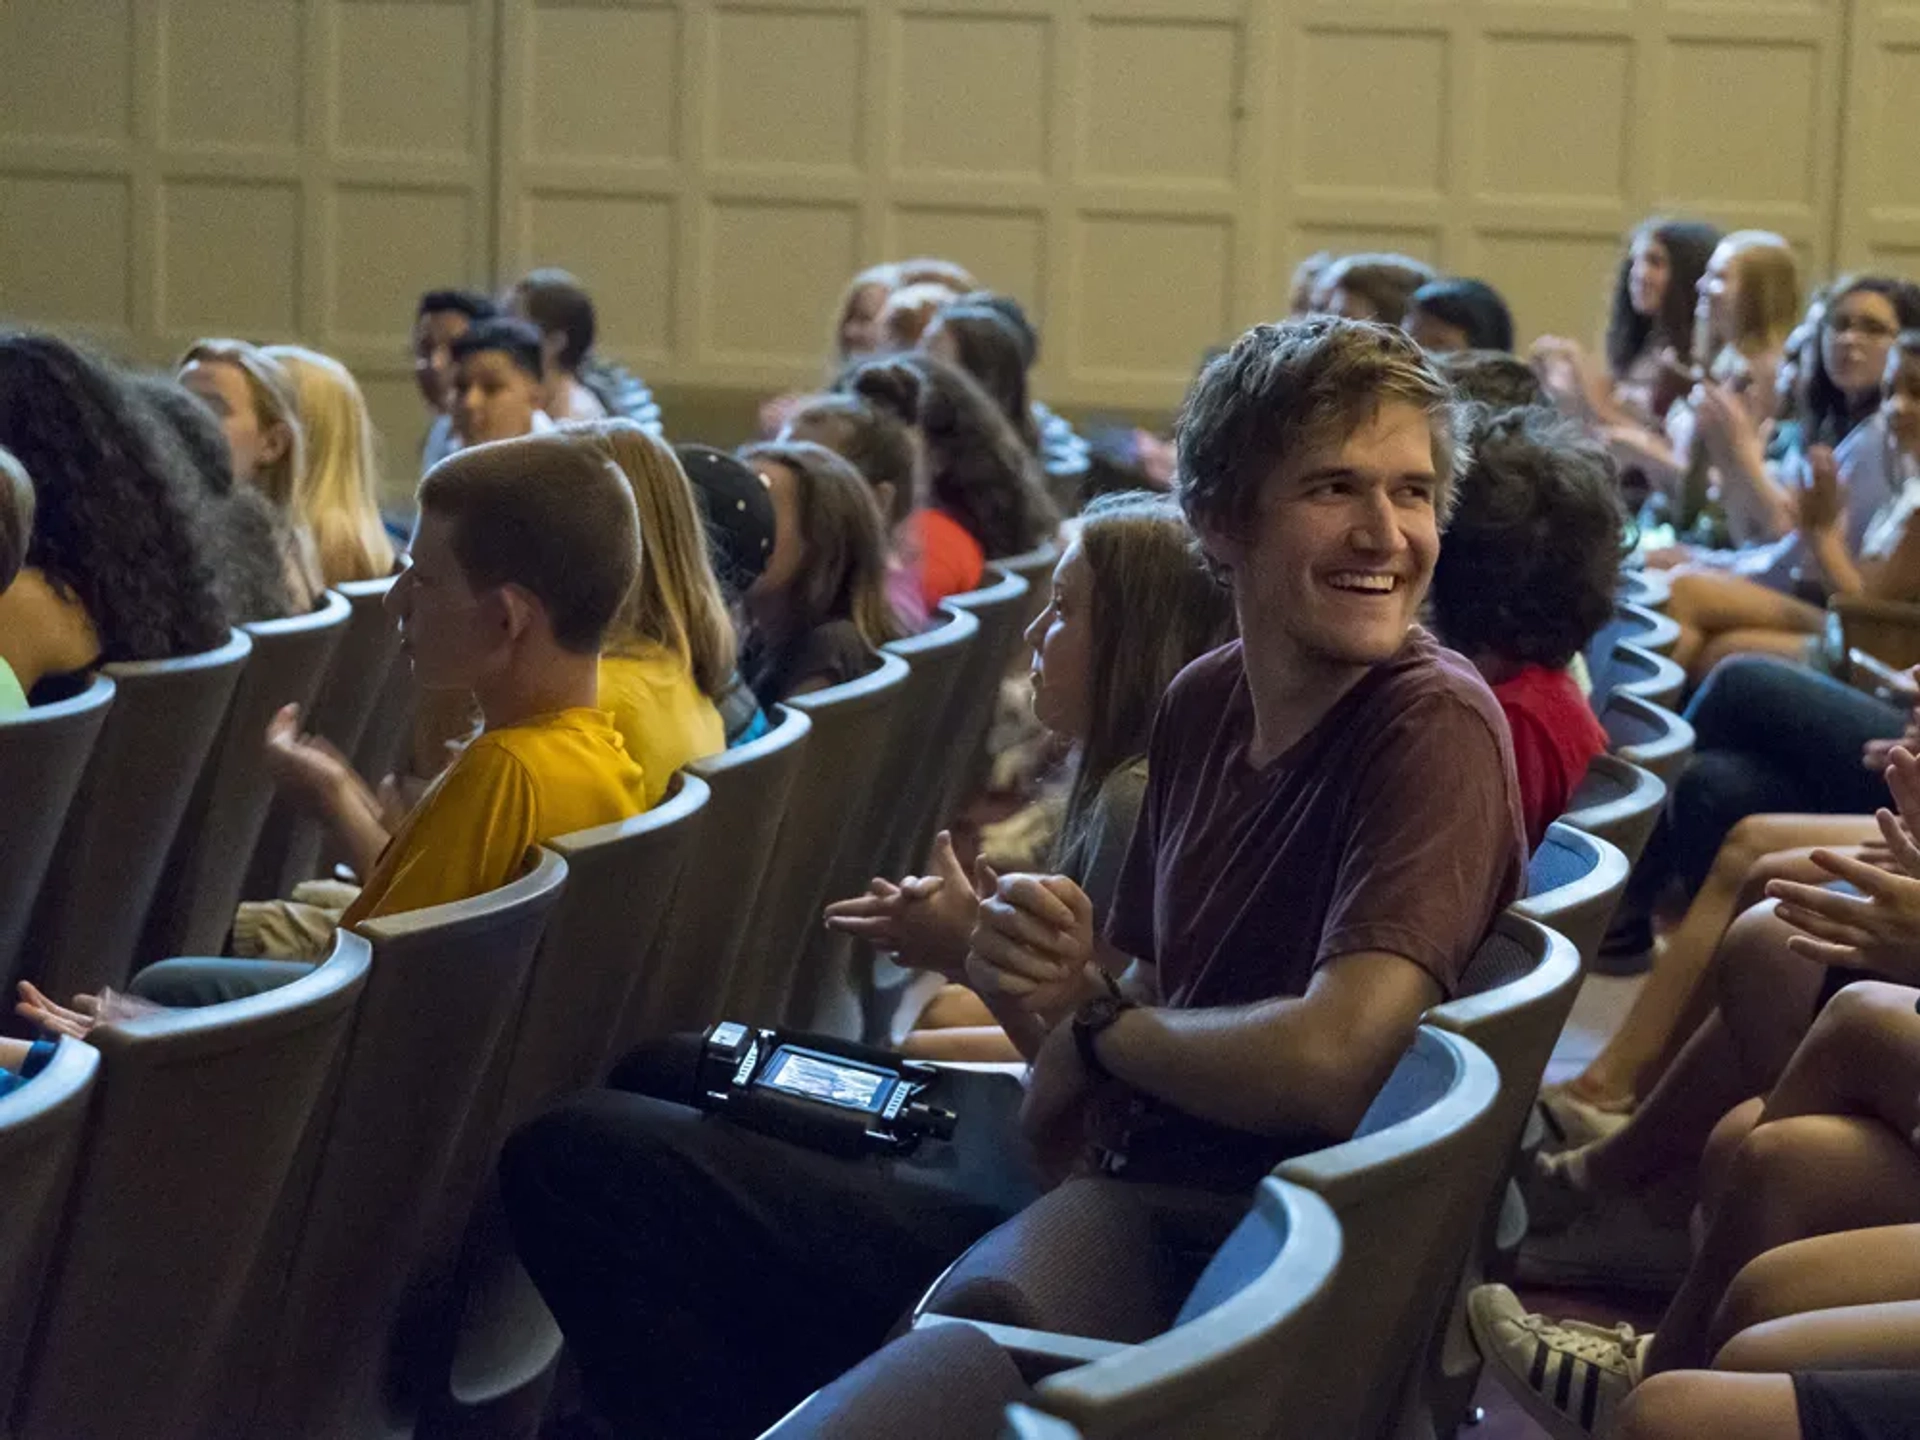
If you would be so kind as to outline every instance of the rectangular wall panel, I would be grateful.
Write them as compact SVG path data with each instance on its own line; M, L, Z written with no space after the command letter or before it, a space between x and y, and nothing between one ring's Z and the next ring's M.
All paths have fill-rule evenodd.
M537 263L574 269L600 300L604 348L668 391L754 392L818 383L833 305L855 267L912 254L946 255L1030 306L1045 330L1038 389L1065 406L1168 409L1204 350L1283 310L1293 265L1316 250L1390 249L1493 281L1511 297L1521 334L1596 335L1622 236L1644 215L1671 211L1780 231L1821 279L1837 263L1920 272L1920 187L1906 99L1920 82L1920 4L1913 0L65 0L0 5L0 314L86 333L143 361L162 361L204 331L300 339L337 353L361 375L386 437L394 493L406 491L425 418L411 389L409 339L415 297L436 285L498 286Z

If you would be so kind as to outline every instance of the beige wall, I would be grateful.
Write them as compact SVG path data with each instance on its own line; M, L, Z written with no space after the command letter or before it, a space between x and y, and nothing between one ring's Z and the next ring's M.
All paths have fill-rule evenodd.
M1069 408L1165 409L1177 400L1201 351L1282 308L1291 263L1316 248L1397 247L1502 286L1524 334L1595 331L1621 232L1650 210L1677 209L1785 232L1817 271L1869 262L1920 273L1920 177L1905 111L1920 85L1920 4L1880 0L570 0L0 0L0 315L87 332L122 352L158 361L203 332L304 339L341 356L361 374L405 473L421 424L408 379L407 334L416 293L442 283L490 284L535 262L573 267L594 286L607 348L649 376L675 415L742 416L748 395L817 377L828 314L844 277L864 262L914 251L950 255L1029 303L1046 320L1042 391Z

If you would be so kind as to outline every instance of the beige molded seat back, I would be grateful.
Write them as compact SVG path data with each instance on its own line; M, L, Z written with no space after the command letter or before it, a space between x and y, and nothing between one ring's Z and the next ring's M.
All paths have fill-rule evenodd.
M110 677L98 676L76 696L0 720L0 846L0 966L0 995L13 996L27 925L71 805L116 692Z
M1427 1012L1426 1023L1471 1040L1493 1060L1501 1075L1494 1125L1509 1154L1517 1147L1555 1044L1572 1009L1582 975L1581 956L1569 937L1521 913L1517 906L1499 918L1466 969L1458 997ZM1443 1316L1434 1338L1424 1392L1419 1400L1449 1433L1467 1413L1480 1370L1480 1357L1467 1331L1463 1305L1457 1301ZM1461 1259L1460 1297L1483 1278L1484 1245L1492 1239L1505 1186L1496 1186L1496 1200L1487 1210L1479 1240Z
M1560 822L1610 842L1625 855L1630 867L1638 862L1666 801L1667 785L1656 775L1614 755L1595 756Z
M641 976L628 1005L614 1054L647 1039L681 1030L702 1028L719 1018L794 784L807 757L812 721L800 710L777 706L770 715L771 732L749 743L693 763L687 771L707 785L708 799L693 849L671 898L655 961Z
M306 728L331 742L342 754L356 758L370 718L397 667L404 672L408 664L399 649L399 631L383 608L393 577L343 584L333 588L347 600L352 611L307 718ZM324 837L320 826L286 801L274 801L256 844L243 883L243 898L256 900L287 897L294 885L316 876ZM383 777L377 774L366 777L375 784Z
M222 955L250 859L273 797L273 783L265 764L264 735L272 716L287 703L309 709L347 625L351 607L345 598L329 590L316 609L305 615L243 626L254 648L239 678L223 725L184 815L157 892L137 958L145 964L174 955Z
M1021 577L1003 572L990 565L982 588L949 597L943 605L971 613L980 622L973 646L956 679L947 718L939 731L953 749L940 761L947 777L946 787L911 847L904 869L919 870L935 830L951 821L979 773L986 739L998 699L1000 683L1019 647L1028 618L1031 589Z
M68 1210L69 1191L99 1063L99 1052L82 1042L62 1038L54 1054L37 1076L0 1100L0 1232L0 1437L16 1434L9 1423L17 1395L17 1385L36 1318L49 1298L49 1265L61 1223Z
M982 622L975 612L948 604L941 606L944 622L922 633L884 646L886 652L907 660L912 669L908 694L900 710L889 777L877 787L876 801L891 814L885 844L874 872L892 877L908 871L921 857L913 848L917 839L934 831L934 811L952 780L956 717L954 700L980 645Z
M1667 709L1678 710L1686 687L1686 672L1666 655L1653 652L1630 640L1622 639L1615 643L1612 658L1613 690L1615 694L1630 694Z
M993 562L999 569L1024 581L1028 585L1018 629L1023 631L1044 607L1051 592L1052 577L1061 555L1059 547L1050 540L1035 548L1018 555L1000 558Z
M905 691L909 664L895 656L881 655L879 665L855 680L789 699L788 706L805 714L812 724L805 763L791 793L730 988L726 1017L766 1024L805 1024L825 991L828 976L801 964L841 853L850 846L863 852L868 846L872 819L868 807L893 728L895 708Z
M520 1009L533 956L566 879L566 862L542 849L526 875L491 893L455 903L367 920L358 927L373 947L371 975L323 1129L298 1239L277 1304L268 1377L250 1432L256 1437L409 1435L422 1377L436 1362L417 1339L437 1332L435 1306L447 1304L446 1276L428 1273L454 1216L465 1216L474 1196L448 1189L472 1126L491 1134L498 1112L486 1109L487 1077Z
M25 945L23 973L59 1002L104 986L124 987L133 966L134 953L170 847L226 713L252 642L237 630L223 646L200 655L103 667L118 687L42 884Z
M243 1343L244 1301L267 1254L270 1229L333 1065L346 1039L367 976L369 948L358 936L342 934L328 960L297 981L258 996L205 1008L172 1010L95 1028L90 1039L102 1056L97 1092L58 1255L46 1278L46 1303L29 1357L19 1416L23 1435L114 1440L198 1440L231 1424L236 1399L234 1365Z
M1572 941L1582 961L1592 967L1631 870L1625 855L1612 844L1563 822L1553 824L1528 862L1528 895L1511 906L1512 912L1558 932ZM1470 965L1466 981L1472 981L1474 971Z
M456 1190L470 1186L478 1169L478 1199L465 1225L450 1215L451 1226L464 1230L454 1304L442 1319L458 1327L445 1394L434 1397L453 1417L499 1404L543 1376L560 1351L560 1333L514 1253L492 1179L505 1136L555 1100L595 1084L602 1075L631 991L655 954L668 904L699 835L709 791L697 776L674 775L667 795L654 809L629 819L559 837L546 845L567 862L567 881L535 955L525 1001L495 1070L503 1085L491 1131L470 1127L467 1152L456 1165Z
M1611 754L1654 774L1671 789L1693 754L1696 732L1683 717L1638 697L1622 692L1611 696L1599 718L1609 738Z
M1421 1381L1428 1342L1506 1166L1511 1137L1498 1132L1499 1071L1472 1042L1424 1025L1351 1141L1284 1162L1274 1174L1319 1194L1339 1219L1343 1241L1343 1273L1354 1283L1336 1286L1327 1308L1292 1353L1303 1377L1298 1399L1284 1418L1283 1434L1304 1436L1375 1436Z

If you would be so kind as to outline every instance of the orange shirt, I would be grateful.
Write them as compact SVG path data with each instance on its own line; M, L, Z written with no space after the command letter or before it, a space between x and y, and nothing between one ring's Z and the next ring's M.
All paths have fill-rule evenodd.
M939 509L924 508L914 512L907 522L918 550L921 593L929 611L949 596L978 588L984 575L985 555L978 541L958 522Z

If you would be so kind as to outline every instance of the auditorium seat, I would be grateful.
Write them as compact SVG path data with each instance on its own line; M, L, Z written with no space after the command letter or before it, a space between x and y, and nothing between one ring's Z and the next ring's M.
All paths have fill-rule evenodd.
M235 686L230 706L175 837L136 958L140 964L175 955L223 955L248 864L273 797L273 781L266 768L264 736L272 716L287 703L310 707L350 616L349 602L331 590L309 614L243 626L253 648Z
M1016 1363L994 1340L972 1326L956 1325L907 1332L819 1391L762 1435L762 1440L962 1440L998 1440L1003 1410L1011 1402L1033 1396Z
M939 735L955 686L979 628L978 620L967 611L945 611L945 624L882 647L885 653L906 661L910 667L876 766L859 833L849 832L823 894L828 901L862 893L875 875L897 878L906 870L904 854L945 785L954 750ZM826 978L811 1024L817 1030L853 1038L869 1037L873 1030L875 956L872 948L821 924L807 931L802 972Z
M948 784L911 849L907 869L920 869L934 832L950 822L982 772L985 742L997 702L1000 682L1022 643L1021 634L1027 624L1031 588L1021 578L989 566L982 588L948 597L944 605L972 613L981 625L971 651L955 683L948 717L939 730L953 747Z
M344 583L334 588L349 602L351 614L305 722L305 728L333 744L344 755L356 757L370 718L396 666L405 671L408 663L400 652L398 629L383 607L394 579L388 577L372 581ZM287 800L273 802L247 867L241 898L252 900L285 898L294 885L318 875L324 837L321 825ZM377 785L382 775L365 777Z
M98 676L73 698L34 707L0 721L0 849L0 993L11 996L20 973L21 947L32 911L66 819L116 692L110 677Z
M1623 599L1616 605L1614 614L1590 639L1584 651L1591 680L1590 705L1596 715L1601 714L1614 687L1614 647L1618 641L1627 640L1649 652L1664 656L1671 654L1679 638L1679 627L1670 617Z
M43 880L23 950L22 974L59 1002L104 986L125 987L136 947L170 847L220 728L252 644L244 632L234 631L225 645L202 654L174 659L108 665L103 669L118 687Z
M1511 1155L1518 1146L1550 1057L1569 1016L1582 979L1581 955L1573 941L1550 920L1528 916L1517 906L1500 917L1468 965L1457 997L1428 1011L1425 1022L1471 1041L1491 1058L1501 1074L1493 1124L1505 1154ZM1463 1307L1457 1302L1442 1313L1429 1354L1429 1367L1421 1394L1408 1400L1429 1410L1435 1434L1450 1434L1466 1415L1479 1376L1480 1358L1467 1333ZM1457 1293L1460 1297L1485 1278L1484 1267L1508 1187L1501 1170L1474 1241L1462 1255ZM1606 904L1609 912L1626 875L1621 865Z
M1679 710L1686 686L1686 672L1667 656L1657 654L1630 640L1623 639L1616 642L1612 656L1613 693L1632 695L1671 710Z
M1629 570L1621 573L1618 597L1644 609L1663 614L1671 600L1671 578L1665 571Z
M1615 846L1564 822L1553 823L1529 861L1527 895L1513 903L1511 912L1553 929L1571 940L1583 962L1591 968L1631 871L1626 858Z
M821 925L820 914L837 857L846 843L861 847L871 820L866 807L876 776L876 757L884 755L896 705L906 688L909 664L895 656L883 655L876 667L857 679L788 700L788 706L805 714L811 723L805 762L791 792L732 977L724 1009L728 1018L763 1024L788 1024L805 1028L827 977L802 971L801 962L810 932Z
M450 1235L449 1215L465 1216L474 1196L448 1190L470 1126L490 1130L496 1116L482 1112L486 1077L517 1016L535 950L566 879L566 861L542 849L521 879L474 899L364 921L358 928L372 945L371 974L330 1107L315 1117L321 1133L304 1220L273 1311L268 1378L249 1433L256 1440L293 1436L409 1435L423 1371L435 1362L416 1342L448 1303L452 1256L436 1250Z
M28 1344L48 1283L48 1268L68 1205L69 1191L99 1064L99 1052L83 1042L63 1038L45 1067L32 1080L0 1099L0 1240L0 1435L13 1436L7 1417L12 1413Z
M1595 756L1560 822L1610 842L1626 856L1630 867L1637 864L1663 808L1667 793L1666 784L1655 774L1614 755Z
M1695 737L1692 726L1681 716L1630 694L1612 695L1599 716L1614 755L1653 773L1670 788L1693 755Z
M1051 594L1053 574L1059 562L1061 551L1053 541L1049 540L1027 552L998 559L994 563L999 569L1024 581L1029 587L1023 601L1022 616L1019 629L1024 630L1045 607Z
M1505 1178L1512 1138L1499 1128L1499 1069L1477 1046L1457 1036L1424 1025L1350 1141L1281 1163L1274 1174L1320 1195L1339 1219L1343 1245L1341 1274L1325 1312L1290 1354L1301 1370L1303 1395L1288 1413L1301 1435L1375 1435L1418 1387L1428 1338L1452 1293L1451 1287L1499 1182Z
M257 996L199 1009L171 1010L96 1027L89 1038L100 1054L99 1078L59 1252L44 1277L43 1312L28 1363L18 1417L23 1435L111 1440L191 1440L229 1432L242 1398L234 1365L244 1337L247 1297L266 1258L305 1136L349 1033L368 972L369 946L357 936L341 933L328 960L298 981Z
M998 1295L957 1262L923 1301L913 1327L976 1324L1003 1344L1037 1380L1035 1403L1093 1435L1231 1437L1255 1434L1277 1413L1288 1417L1287 1434L1375 1435L1417 1383L1419 1358L1504 1163L1496 1132L1497 1068L1470 1041L1424 1026L1350 1140L1282 1163L1262 1188L1254 1210L1216 1251L1162 1335L1135 1346L1110 1338L1114 1325L1138 1326L1138 1309L1164 1290L1170 1235L1196 1234L1218 1214L1191 1192L1159 1192L1123 1185L1095 1194L1099 1202L1040 1215L1060 1233L1052 1257L995 1237L1029 1222L1023 1213L968 1252L1018 1257ZM943 1290L958 1291L969 1304L1013 1305L1038 1324L1022 1325L944 1315ZM1148 1210L1163 1239L1149 1247L1108 1243L1140 1223L1123 1215L1133 1204ZM1048 1306L1093 1323L1072 1334L1049 1323ZM1319 1300L1295 1322L1294 1310L1317 1292ZM1116 1298L1103 1310L1098 1285Z
M916 635L887 644L882 650L907 660L914 672L899 721L892 760L893 780L878 790L893 818L876 872L892 877L911 872L924 856L913 847L920 836L930 836L936 827L934 813L954 769L955 733L945 728L957 722L955 698L982 641L982 621L974 611L949 604L941 606L942 623Z
M499 1094L485 1098L479 1114L494 1114L491 1129L471 1126L464 1154L456 1161L457 1189L475 1188L470 1176L478 1169L477 1200L461 1246L458 1299L444 1320L459 1327L445 1403L451 1412L494 1405L542 1374L559 1353L560 1334L514 1255L493 1179L501 1145L512 1130L556 1100L598 1083L616 1042L618 1025L634 985L657 950L668 897L674 893L704 822L709 790L700 779L683 773L675 776L667 796L650 811L629 819L556 838L546 846L567 861L567 880L535 954L525 1000L494 1069Z
M640 976L622 1020L615 1054L644 1040L686 1029L700 1029L722 1017L729 986L795 782L807 757L812 722L800 709L774 707L771 732L753 741L693 763L687 770L707 786L710 798L680 884L671 895L656 963Z

